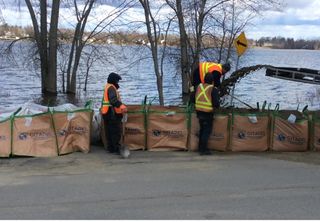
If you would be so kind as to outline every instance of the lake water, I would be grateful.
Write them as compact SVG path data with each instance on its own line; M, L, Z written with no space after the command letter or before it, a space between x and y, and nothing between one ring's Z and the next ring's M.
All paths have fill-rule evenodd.
M128 104L141 104L146 94L153 103L157 103L157 95L156 80L150 56L145 48L129 46L127 47L114 47L101 46L101 50L107 53L99 55L100 58L94 64L91 70L87 88L87 92L81 92L80 100L79 104L83 104L83 101L90 99L94 101L95 108L98 108L100 104L104 85L110 72L117 72L121 74L123 79L120 83L120 88L123 101ZM281 109L296 109L299 103L300 109L307 104L310 110L320 110L320 85L314 85L277 79L265 76L265 68L251 74L242 79L235 87L235 96L254 107L258 101L261 105L265 100L272 103L273 108L279 102ZM31 50L29 43L21 43L19 48L15 49L14 56L9 59L4 56L0 57L0 107L15 107L30 101L39 101L41 97L40 82L39 74L33 68L33 61L28 59L27 52ZM245 55L240 59L240 67L250 66L260 64L266 64L274 66L296 67L320 70L320 51L294 50L249 49ZM181 80L180 76L176 74L176 66L174 62L167 60L165 64L164 87L165 105L176 105L181 104ZM78 84L83 87L84 78L79 78ZM241 103L234 101L236 106L245 107ZM121 59L117 59L118 55L124 55ZM86 68L81 66L80 73Z

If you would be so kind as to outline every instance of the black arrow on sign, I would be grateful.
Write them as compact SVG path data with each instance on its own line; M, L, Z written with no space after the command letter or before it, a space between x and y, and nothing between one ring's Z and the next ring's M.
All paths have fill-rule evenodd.
M247 47L247 44L245 44L241 42L240 41L239 39L237 42L238 45L244 46L242 47Z

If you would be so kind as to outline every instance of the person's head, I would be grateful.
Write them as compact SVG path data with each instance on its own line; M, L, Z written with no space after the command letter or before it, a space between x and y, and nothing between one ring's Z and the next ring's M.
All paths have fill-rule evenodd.
M221 76L219 71L214 71L211 73L213 80L214 86L218 88L219 86L220 88L221 82L220 78L221 80L220 76L221 78Z
M231 67L230 63L228 62L222 65L222 75L223 75L229 71L230 71Z
M107 82L114 85L115 86L117 87L115 88L119 88L119 85L118 84L121 79L122 79L120 75L113 72L109 74Z

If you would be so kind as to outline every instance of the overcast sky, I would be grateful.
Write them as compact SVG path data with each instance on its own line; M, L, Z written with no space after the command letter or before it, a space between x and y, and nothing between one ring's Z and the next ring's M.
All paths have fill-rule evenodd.
M313 39L315 38L320 39L320 0L284 0L284 6L283 11L271 11L263 12L263 18L256 19L253 26L247 27L245 31L247 38L254 39L258 39L261 37L271 37L278 36L289 37L297 39L301 38L308 39ZM21 7L21 11L18 12L17 7L10 7L6 2L6 7L4 8L0 5L3 16L8 24L15 25L24 26L28 24L31 25L29 14L26 7ZM137 11L131 11L131 15L139 16ZM66 17L67 19L67 13L62 13ZM105 9L111 6L103 6ZM6 0L2 0L2 1L9 2Z
M255 21L255 24L252 28L251 26L247 28L246 33L249 38L259 38L265 36L275 36L292 37L296 39L302 38L309 39L315 38L320 39L320 0L284 0L284 7L282 12L276 11L269 11L264 13L264 17L259 19Z

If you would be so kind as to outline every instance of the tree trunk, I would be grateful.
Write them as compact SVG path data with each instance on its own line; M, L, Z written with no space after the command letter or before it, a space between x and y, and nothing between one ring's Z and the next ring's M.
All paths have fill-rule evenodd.
M37 45L38 51L40 56L41 70L40 69L41 75L41 92L45 93L44 92L45 90L44 76L45 72L45 66L44 68L45 61L43 61L44 56L43 53L41 41L41 39L39 27L36 17L36 16L31 3L30 0L25 0L27 6L30 14L33 26L34 33L35 37L35 41Z
M177 10L176 12L179 24L180 38L180 45L181 61L181 65L182 85L182 89L183 103L186 104L189 100L189 89L192 84L192 80L189 60L188 49L188 37L185 28L184 17L182 9L181 0L176 0L176 6Z
M159 70L158 48L158 36L156 26L156 22L152 16L150 8L149 0L139 0L144 9L146 25L147 29L147 34L151 47L151 51L154 64L154 70L156 75L157 81L157 88L159 97L159 101L160 105L164 105L163 86L163 81L162 74Z
M81 54L86 43L87 42L82 40L84 32L88 17L90 14L92 8L95 1L91 0L86 2L85 8L84 12L82 12L78 11L78 9L76 1L74 1L74 4L76 9L77 19L78 20L71 48L69 58L69 60L67 72L67 93L72 94L76 94L76 88L77 72L79 64L80 64Z
M75 52L76 45L79 40L78 41L79 35L78 37L79 29L80 24L78 23L76 27L75 32L72 43L69 55L69 58L67 70L67 93L72 93L71 86L71 72L73 65L73 59Z
M157 76L157 86L159 98L159 104L163 106L164 105L164 101L163 88L163 80L162 76L158 75Z
M42 0L44 1L40 1L40 43L41 47L39 50L43 51L40 53L41 57L40 59L41 61L41 71L43 79L44 80L42 80L44 84L43 93L46 94L48 93L48 79L49 75L48 52L48 48L47 41L48 43L47 32L47 0Z
M27 6L31 17L32 22L35 35L35 39L38 49L40 58L41 68L41 92L46 95L57 94L56 79L56 68L57 62L56 58L57 42L57 27L59 14L60 0L53 1L52 8L52 15L51 22L52 28L50 25L49 54L48 53L48 43L47 20L47 0L40 0L40 26L38 23L32 4L30 0L25 0Z
M60 0L54 0L52 6L51 21L49 35L49 64L50 64L49 68L48 77L47 82L48 80L47 87L47 91L51 94L56 95L57 93L57 46L58 48L57 36L58 24L59 16Z
M79 45L81 46L76 47L76 53L73 65L71 76L70 88L69 93L74 94L76 94L76 82L77 72L80 62L81 55L83 47L83 45Z

